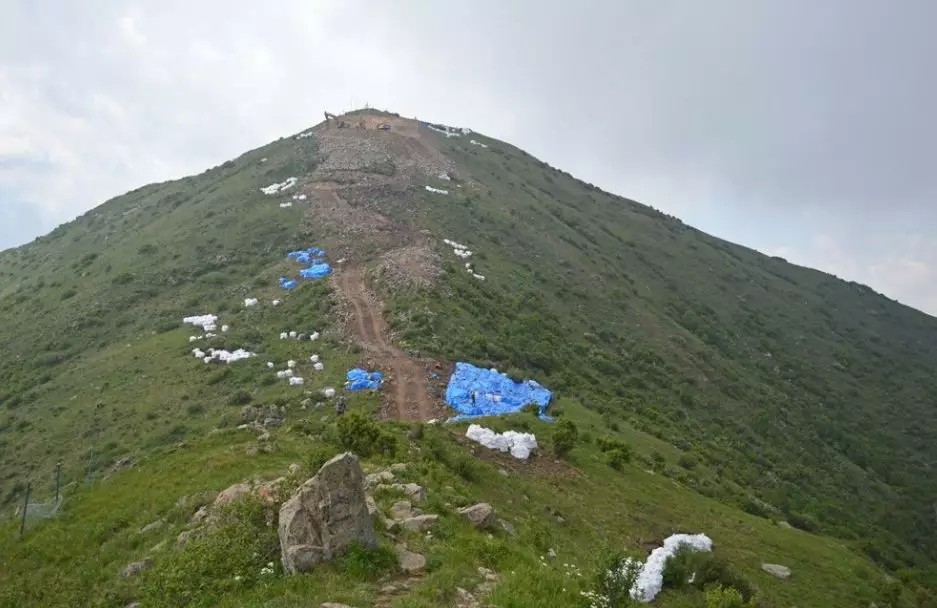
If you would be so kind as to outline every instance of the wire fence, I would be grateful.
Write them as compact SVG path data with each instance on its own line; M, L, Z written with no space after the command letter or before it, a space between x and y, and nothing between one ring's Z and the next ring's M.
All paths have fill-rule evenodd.
M17 514L20 518L20 527L19 532L21 537L27 529L34 523L55 517L64 501L64 497L61 492L61 465L57 463L55 471L55 494L46 502L31 502L35 498L32 494L32 483L27 484L24 500Z

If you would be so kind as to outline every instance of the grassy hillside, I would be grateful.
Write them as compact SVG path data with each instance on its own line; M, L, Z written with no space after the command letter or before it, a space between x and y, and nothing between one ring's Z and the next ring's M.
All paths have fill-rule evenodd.
M61 517L36 525L18 542L13 522L0 541L0 588L8 605L61 605L69 595L95 606L149 596L147 578L114 585L115 572L148 548L136 530L158 517L185 519L172 506L181 495L222 487L256 473L276 476L292 461L305 463L340 449L334 425L299 407L326 386L341 387L345 371L362 357L341 331L341 314L328 281L306 282L286 295L276 278L299 270L284 253L315 245L367 267L399 346L445 361L467 360L537 380L557 392L563 412L588 436L567 458L573 474L552 480L531 470L505 478L492 465L473 462L453 430L430 430L430 440L410 441L400 426L398 457L421 463L428 448L452 457L418 467L417 479L454 502L488 499L518 522L518 535L459 558L467 531L455 531L439 548L437 568L401 606L439 605L476 565L502 572L497 606L520 606L523 593L546 597L557 585L530 583L548 544L588 570L595 545L632 549L677 530L709 533L733 566L759 587L764 605L854 606L873 601L909 602L918 583L934 584L934 463L937 320L854 284L716 239L648 207L601 191L498 141L475 134L451 137L415 125L409 133L316 127L311 137L282 139L193 177L144 187L116 198L26 246L0 253L0 507L11 515L30 480L36 500L50 497L55 462L62 462L67 489ZM288 606L339 597L368 606L378 583L364 575L352 586L338 565L311 583L281 578L246 589L211 586L219 571L206 571L186 583L204 605L248 605L276 595ZM278 452L248 457L245 438L233 431L244 405L276 404L290 408L290 425L275 434ZM385 272L407 247L429 251L426 288L402 287ZM300 368L308 384L298 389L275 380L265 361L306 360L313 352L322 355L325 371ZM193 347L248 348L259 356L230 366L203 365L189 353ZM216 313L231 331L193 344L187 338L202 331L180 323L183 316ZM615 471L594 439L614 435L635 451L632 461ZM187 548L156 557L152 577L167 577L195 554ZM761 573L759 560L788 564L796 575L780 582ZM445 237L470 246L475 279L443 241ZM701 595L664 592L660 605L701 606ZM301 186L280 196L264 195L260 188L295 175ZM320 342L280 341L279 332L324 332ZM562 512L566 525L543 527L542 504ZM352 409L375 410L377 396L354 396ZM880 568L899 574L906 586L888 587ZM302 190L310 200L286 209L278 205ZM123 457L139 464L127 472L113 468ZM553 427L522 420L546 438ZM244 308L247 297L261 298L261 306ZM248 514L241 534L255 535ZM101 548L100 563L86 563Z

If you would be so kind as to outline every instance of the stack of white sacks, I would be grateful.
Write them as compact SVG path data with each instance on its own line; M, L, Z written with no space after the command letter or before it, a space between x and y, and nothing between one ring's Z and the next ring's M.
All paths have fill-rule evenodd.
M530 433L521 433L514 431L507 431L503 433L498 433L488 428L473 424L466 431L466 437L488 448L510 453L516 459L526 460L530 455L531 451L538 447L536 437Z

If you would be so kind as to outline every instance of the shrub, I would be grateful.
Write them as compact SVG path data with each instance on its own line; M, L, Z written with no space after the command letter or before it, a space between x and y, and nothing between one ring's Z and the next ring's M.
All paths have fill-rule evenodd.
M556 455L563 457L575 446L578 441L578 429L574 423L568 419L563 419L558 422L553 434L553 450Z
M521 408L521 412L531 414L534 416L539 416L539 406L534 403L528 403Z
M641 567L640 563L621 553L616 552L603 554L599 559L593 575L592 589L581 594L588 600L590 608L626 608L639 605L636 600L632 599L630 593Z
M353 542L349 547L347 552L340 562L342 569L353 578L371 581L376 580L387 574L393 574L397 567L397 558L395 553L386 547L380 546L370 549L361 545L357 542Z
M683 454L678 461L678 465L688 470L692 470L697 466L698 462L697 458L691 454Z
M396 453L396 437L383 431L376 422L358 412L352 412L338 419L338 436L343 447L362 457L367 457L376 452L388 455Z
M679 589L690 587L702 590L712 585L716 585L736 590L745 602L750 601L754 594L754 589L748 581L734 573L725 559L708 552L697 552L686 547L682 547L665 561L663 576L663 585L668 588Z
M709 589L706 593L706 608L755 608L754 599L747 602L743 599L742 595L736 588L719 586Z
M606 463L612 468L616 470L621 470L625 464L630 463L632 455L630 451L618 448L616 448L606 452Z
M228 401L227 401L229 405L239 406L248 404L252 401L252 397L250 393L245 390L239 390L229 396Z

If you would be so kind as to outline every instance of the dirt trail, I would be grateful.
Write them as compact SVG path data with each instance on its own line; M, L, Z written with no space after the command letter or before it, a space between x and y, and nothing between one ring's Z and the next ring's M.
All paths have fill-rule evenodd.
M353 325L357 338L367 353L374 361L378 369L388 377L385 384L392 392L394 409L385 413L389 416L402 420L429 420L435 417L438 407L429 396L423 364L408 357L406 353L392 344L387 337L388 331L379 306L368 296L360 267L351 266L341 269L337 274L338 286L353 308Z

